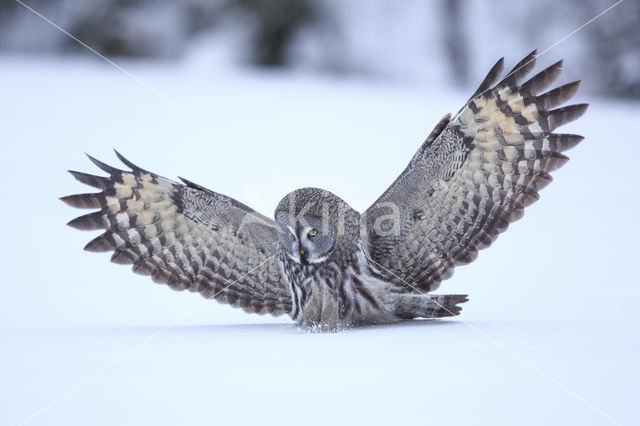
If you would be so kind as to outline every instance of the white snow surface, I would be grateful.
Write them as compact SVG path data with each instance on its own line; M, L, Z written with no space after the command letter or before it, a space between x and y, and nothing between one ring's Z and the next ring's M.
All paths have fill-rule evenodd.
M560 130L586 135L586 139L569 153L571 159L528 212L470 265L460 268L437 292L470 294L461 316L443 321L418 321L325 334L302 333L288 319L250 315L187 292L176 293L109 261L109 255L83 252L82 246L98 233L76 231L63 225L83 212L64 205L57 197L93 190L74 181L65 169L99 173L82 152L116 165L113 147L142 167L173 179L179 175L235 198L270 216L279 199L295 188L315 185L332 191L360 210L366 209L400 172L443 114L457 111L470 94L422 85L338 79L298 73L274 73L165 64L127 63L122 64L153 91L108 64L88 60L0 57L0 178L2 295L0 301L0 424L121 424L436 424L575 425L638 424L640 309L640 285L635 268L639 253L637 160L640 156L640 104L610 102L578 93L575 101L592 103L585 117Z

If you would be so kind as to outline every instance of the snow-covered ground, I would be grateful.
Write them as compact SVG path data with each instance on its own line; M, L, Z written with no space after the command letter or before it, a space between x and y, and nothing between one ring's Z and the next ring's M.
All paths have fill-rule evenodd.
M282 195L300 186L318 186L331 190L362 211L392 182L442 115L458 109L470 94L422 86L334 79L303 74L279 74L163 64L123 64L148 87L107 65L93 61L0 58L0 188L2 291L0 301L0 424L61 424L493 424L561 425L640 424L637 401L640 390L640 283L635 269L639 254L637 159L640 155L640 104L606 102L580 93L576 99L593 104L585 117L561 130L586 135L586 140L569 153L573 160L558 172L538 203L473 264L457 270L453 278L442 285L439 293L467 293L471 296L460 317L444 321L422 321L329 334L303 334L285 318L251 316L189 293L175 293L108 261L108 257L80 250L93 234L74 231L63 224L80 213L57 200L60 196L91 190L74 181L65 169L97 172L82 152L115 164L114 147L140 166L168 177L179 175L239 199L269 216ZM558 59L550 51L542 64Z

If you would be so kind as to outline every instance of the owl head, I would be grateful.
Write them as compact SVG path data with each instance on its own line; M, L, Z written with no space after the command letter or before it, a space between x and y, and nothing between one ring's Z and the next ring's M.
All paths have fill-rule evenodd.
M275 219L279 232L279 239L283 250L293 261L303 264L316 264L324 262L337 253L346 250L353 250L359 238L359 213L351 208L345 201L328 191L315 188L302 188L294 191L286 195L280 202L274 213Z

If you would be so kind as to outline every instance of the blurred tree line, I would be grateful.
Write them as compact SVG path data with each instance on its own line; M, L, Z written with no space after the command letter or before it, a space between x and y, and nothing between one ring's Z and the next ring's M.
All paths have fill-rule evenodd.
M375 24L379 31L371 34L366 44L384 44L388 29L393 24L402 29L403 22L385 22L386 16L393 20L393 8L414 8L416 16L424 15L425 27L438 24L438 37L423 35L424 50L420 49L415 42L406 46L414 56L427 56L427 46L437 45L451 81L461 85L470 84L474 45L480 37L474 31L479 30L470 11L472 0L440 0L435 2L380 0L358 1L340 0L23 0L29 5L98 51L108 56L155 58L179 58L194 38L218 28L233 26L236 32L242 34L245 45L241 50L243 60L259 66L281 67L297 65L295 52L303 39L317 62L323 60L335 68L347 69L351 72L366 72L367 65L377 62L380 68L403 60L393 55L388 59L378 57L346 65L360 45L345 49L349 32L358 31L359 21L365 19L367 8L378 8L383 11ZM626 0L621 6L626 12L617 14L614 26L609 19L596 20L580 33L583 63L598 77L595 90L607 95L640 98L640 17L640 0ZM482 31L492 25L507 34L543 40L543 33L554 26L568 31L566 16L579 17L583 24L613 2L599 0L541 0L515 3L504 0L493 0L475 6L491 9L496 22L486 24ZM61 33L53 33L41 20L13 0L0 0L0 49L23 52L72 52L85 50L75 42Z
M283 66L287 64L286 49L299 28L313 19L313 2L306 0L187 0L178 1L162 0L25 0L25 3L59 24L76 37L106 56L162 58L179 56L191 38L200 33L216 27L225 17L234 16L245 26L251 37L249 60L257 65L270 66ZM0 23L6 27L21 24L22 17L28 19L30 13L14 0L0 0ZM52 50L66 51L83 50L79 45L69 38L60 37L60 41ZM6 49L12 48L5 40L0 46ZM36 46L28 46L29 50L41 50ZM51 47L45 43L43 50Z

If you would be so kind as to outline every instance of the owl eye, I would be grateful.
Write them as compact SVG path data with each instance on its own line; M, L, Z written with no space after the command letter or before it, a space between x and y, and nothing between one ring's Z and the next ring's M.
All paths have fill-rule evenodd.
M308 236L313 237L317 235L318 231L316 229L312 229L308 232Z

